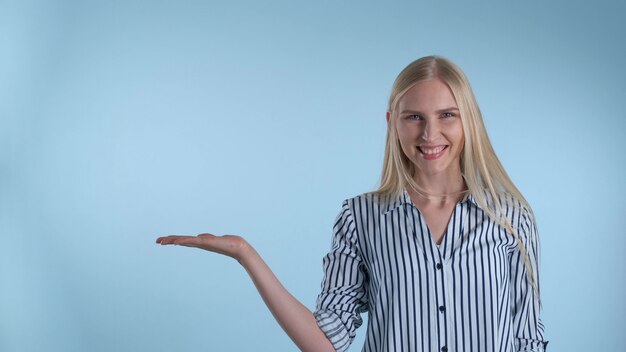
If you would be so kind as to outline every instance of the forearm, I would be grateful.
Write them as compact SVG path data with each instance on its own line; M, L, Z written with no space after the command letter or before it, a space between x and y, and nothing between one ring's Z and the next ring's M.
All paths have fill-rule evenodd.
M253 281L264 301L275 318L283 329L300 349L307 352L330 351L335 351L332 345L318 325L312 312L288 292L276 277L268 266L254 248L248 245L244 251L239 261L246 270Z

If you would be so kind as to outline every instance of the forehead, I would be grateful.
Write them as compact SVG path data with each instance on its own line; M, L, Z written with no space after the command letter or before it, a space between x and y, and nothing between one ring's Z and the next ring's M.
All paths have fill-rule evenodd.
M408 110L414 110L423 111L436 110L453 107L458 107L450 89L445 83L438 79L434 79L417 83L406 92L401 98L398 103L399 111Z

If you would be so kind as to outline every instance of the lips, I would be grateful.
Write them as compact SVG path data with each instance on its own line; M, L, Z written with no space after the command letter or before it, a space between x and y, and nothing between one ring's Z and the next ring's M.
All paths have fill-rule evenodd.
M420 152L425 155L435 155L440 153L449 146L445 145L441 145L439 146L419 146L417 147Z
M435 160L441 157L445 154L447 153L448 145L442 145L438 146L428 146L430 147L423 146L419 146L416 148L420 151L421 157L425 160Z

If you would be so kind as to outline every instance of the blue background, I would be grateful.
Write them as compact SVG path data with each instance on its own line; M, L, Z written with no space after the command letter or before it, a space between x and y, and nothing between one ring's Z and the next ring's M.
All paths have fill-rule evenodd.
M498 3L323 1L237 1L213 3L206 1L0 1L0 351L292 351L297 349L271 316L244 270L232 259L192 248L156 246L154 239L164 234L241 233L254 245L289 290L312 310L322 279L322 257L330 247L331 227L343 199L374 189L378 184L384 148L386 103L393 79L411 61L426 54L442 54L462 66L472 83L496 151L510 175L535 209L542 243L541 284L547 337L552 351L626 350L626 300L626 232L621 222L626 214L625 177L626 88L625 4L618 2L526 1L507 4ZM366 331L362 326L351 350L359 351Z

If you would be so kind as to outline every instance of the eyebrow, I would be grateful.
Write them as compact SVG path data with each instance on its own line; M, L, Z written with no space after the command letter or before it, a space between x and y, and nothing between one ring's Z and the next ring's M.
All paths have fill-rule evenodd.
M435 111L436 113L440 113L448 111L459 111L459 109L455 107L449 107L447 108L446 108ZM402 114L411 113L419 114L422 114L422 112L416 110L412 110L408 109L409 110L404 110L400 113Z

